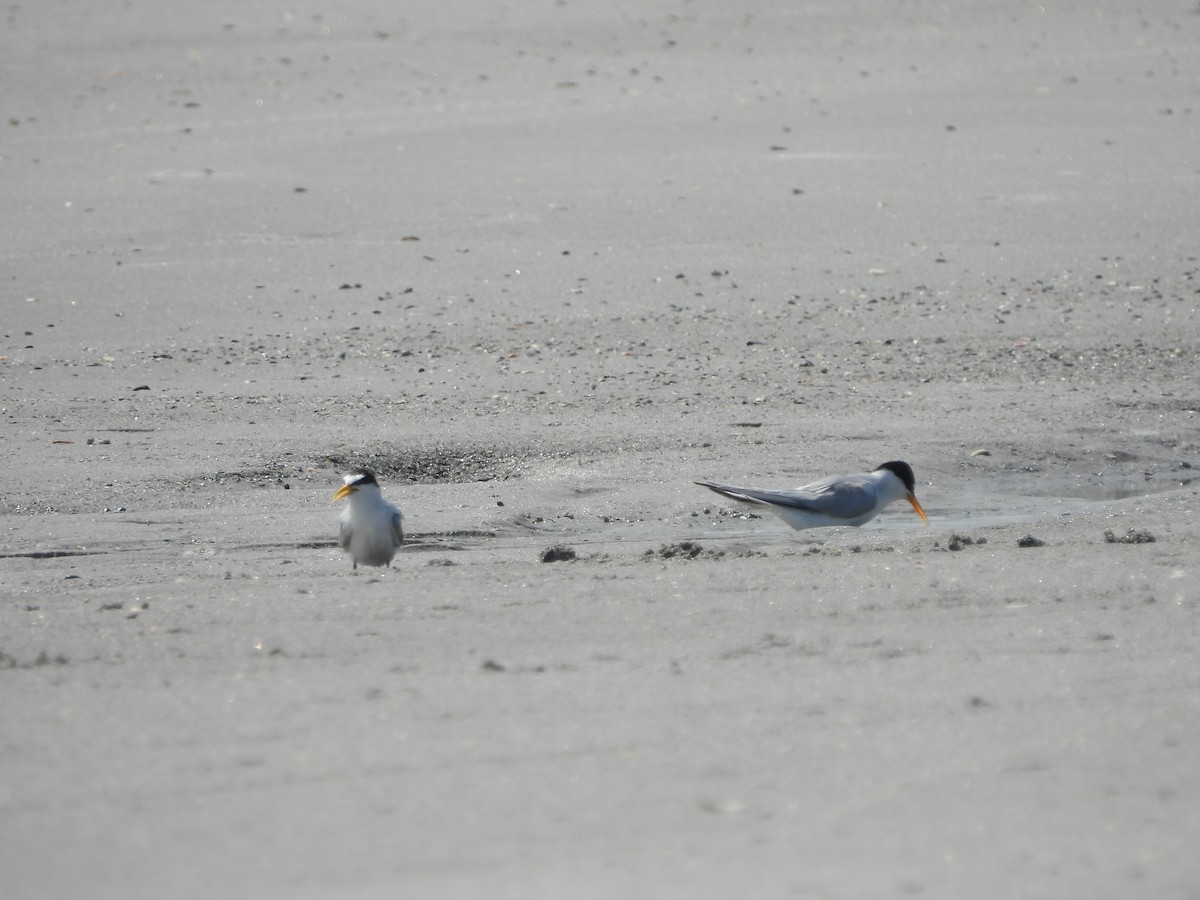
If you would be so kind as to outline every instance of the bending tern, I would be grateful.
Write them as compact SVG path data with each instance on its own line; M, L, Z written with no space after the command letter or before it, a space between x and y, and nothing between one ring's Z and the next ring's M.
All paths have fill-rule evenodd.
M383 497L374 473L365 469L358 469L344 477L344 484L333 496L333 502L349 497L349 502L339 519L339 545L352 557L354 570L360 562L364 565L389 567L398 549L403 543L402 516L398 508Z
M860 526L873 518L892 502L906 498L917 514L928 524L928 518L914 494L915 482L912 468L903 461L884 462L872 472L828 477L790 490L765 490L727 485L713 482L695 482L725 497L740 502L765 507L780 517L794 529L834 526Z

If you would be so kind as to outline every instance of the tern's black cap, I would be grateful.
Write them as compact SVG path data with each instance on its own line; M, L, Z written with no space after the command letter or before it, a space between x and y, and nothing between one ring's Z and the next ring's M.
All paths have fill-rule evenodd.
M890 471L898 477L905 486L909 494L915 494L915 479L913 471L910 465L902 461L890 461L884 463L877 467L875 471L884 470Z
M375 475L368 469L356 469L351 472L347 479L347 484L362 485L369 484L378 485Z

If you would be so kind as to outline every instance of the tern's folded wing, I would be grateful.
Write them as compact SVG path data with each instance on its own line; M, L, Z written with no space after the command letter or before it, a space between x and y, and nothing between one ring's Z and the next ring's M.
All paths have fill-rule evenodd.
M404 543L404 536L402 526L402 518L399 511L394 511L391 520L391 529L394 546L399 547Z
M342 550L349 552L353 529L349 519L344 517L339 520L339 544Z
M708 482L699 483L732 499L755 504L798 509L842 519L853 519L866 514L875 508L876 499L872 484L853 481L828 479L799 489L775 490L740 487Z

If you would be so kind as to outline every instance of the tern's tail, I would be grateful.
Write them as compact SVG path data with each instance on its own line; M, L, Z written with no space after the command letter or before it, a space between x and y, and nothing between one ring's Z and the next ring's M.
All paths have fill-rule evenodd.
M693 482L696 484L707 488L722 496L739 502L757 505L765 505L762 500L745 493L748 489L738 487L719 483L704 481L706 482Z

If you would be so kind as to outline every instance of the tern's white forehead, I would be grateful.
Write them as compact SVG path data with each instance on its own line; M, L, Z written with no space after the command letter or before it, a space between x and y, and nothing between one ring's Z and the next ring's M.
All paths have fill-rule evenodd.
M356 470L343 477L344 484L348 487L362 488L365 487L376 487L377 483L373 474L368 470Z

